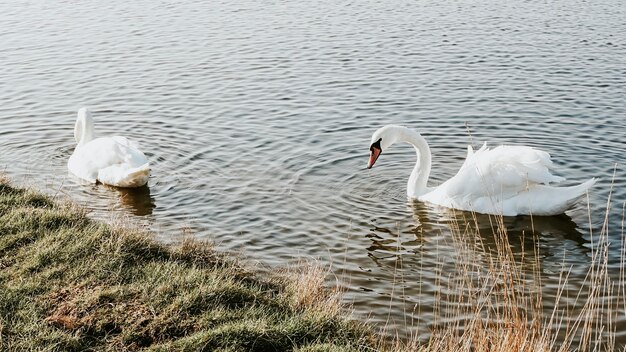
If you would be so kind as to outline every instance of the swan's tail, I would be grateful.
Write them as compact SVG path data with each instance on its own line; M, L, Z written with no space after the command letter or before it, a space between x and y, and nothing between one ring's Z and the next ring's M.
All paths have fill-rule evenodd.
M575 200L582 196L596 183L598 179L594 177L594 178L591 179L579 185L570 187L567 187L570 191L573 196L572 198Z
M532 190L517 198L518 207L514 213L519 214L530 214L543 216L547 216L561 214L573 207L581 197L583 197L592 186L597 182L596 177L578 185L566 187L557 187L542 185L538 185L532 188Z
M134 169L129 170L127 178L128 182L133 185L126 187L137 187L145 185L147 183L150 173L150 168L148 163Z
M561 212L563 212L573 207L580 198L584 196L591 187L597 182L598 178L593 178L576 186L564 187L557 188L562 191L561 195L562 194L564 198L564 206Z
M119 187L131 188L144 186L147 182L150 174L149 162L138 167L128 169L124 169L121 165L114 165L99 171L98 180L103 183Z

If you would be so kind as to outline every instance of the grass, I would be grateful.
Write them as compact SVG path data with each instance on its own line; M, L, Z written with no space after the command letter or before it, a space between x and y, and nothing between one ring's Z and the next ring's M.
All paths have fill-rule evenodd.
M73 206L54 202L49 198L33 191L13 187L5 180L0 180L0 351L33 350L66 351L80 350L117 351L123 350L188 351L354 351L367 349L375 343L372 332L362 324L349 320L341 308L335 292L322 288L325 272L314 265L303 265L271 278L261 278L231 255L215 252L210 245L189 240L175 246L162 245L140 230L106 225L89 219L84 211Z

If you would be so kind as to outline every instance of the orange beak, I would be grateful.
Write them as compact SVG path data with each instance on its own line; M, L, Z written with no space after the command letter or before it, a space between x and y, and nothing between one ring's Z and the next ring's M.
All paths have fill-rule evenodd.
M378 158L381 153L381 149L380 149L376 147L371 147L370 150L370 155L368 164L367 168L370 169L374 164Z

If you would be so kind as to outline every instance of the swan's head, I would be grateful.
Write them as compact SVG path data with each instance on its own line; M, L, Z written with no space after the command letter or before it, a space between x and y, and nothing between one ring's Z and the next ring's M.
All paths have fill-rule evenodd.
M406 127L395 125L387 125L383 127L376 130L372 136L370 146L370 156L367 168L370 169L374 164L382 152L388 148L393 144L398 141L398 139L406 129Z
M92 137L93 121L91 115L91 113L88 108L83 107L78 110L76 124L75 122L74 136L77 143L80 144L81 140L84 142L88 142Z
M77 120L81 120L90 119L92 118L90 110L86 107L83 107L79 109L77 115Z

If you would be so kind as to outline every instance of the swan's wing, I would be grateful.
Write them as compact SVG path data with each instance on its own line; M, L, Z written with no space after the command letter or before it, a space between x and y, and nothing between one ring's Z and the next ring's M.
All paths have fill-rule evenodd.
M445 196L458 200L470 201L485 197L491 197L496 196L504 199L518 194L536 185L562 181L563 178L550 174L550 169L553 165L549 153L525 146L501 146L490 150L485 145L477 151L472 152L472 148L468 149L468 157L457 174L438 188L445 193Z
M94 182L101 170L115 166L117 170L121 173L125 170L129 170L148 164L147 159L143 153L137 149L124 137L114 136L116 137L104 137L95 139L75 150L68 163L68 167L71 172L84 179Z
M127 137L119 136L112 136L108 138L110 138L114 140L118 143L125 146L135 149L138 151L141 149L137 143L126 138Z

